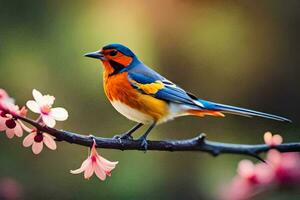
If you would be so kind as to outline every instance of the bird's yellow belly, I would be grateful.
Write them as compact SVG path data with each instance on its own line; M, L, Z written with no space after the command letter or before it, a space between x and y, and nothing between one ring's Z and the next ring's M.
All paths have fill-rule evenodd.
M154 98L150 95L142 94L132 87L128 81L126 72L119 74L109 77L104 75L104 88L106 95L116 110L129 119L138 122L146 124L156 121L158 122L169 114L168 103L162 100Z

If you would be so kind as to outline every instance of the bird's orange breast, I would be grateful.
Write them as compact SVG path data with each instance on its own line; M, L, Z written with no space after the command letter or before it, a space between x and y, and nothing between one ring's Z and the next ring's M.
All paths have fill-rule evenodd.
M128 80L128 76L127 72L123 72L112 76L109 76L107 72L104 72L103 77L105 94L111 102L119 101L125 104L130 107L150 116L157 121L162 118L166 116L169 112L168 105L165 101L161 100L149 95L143 94L139 92L133 88Z

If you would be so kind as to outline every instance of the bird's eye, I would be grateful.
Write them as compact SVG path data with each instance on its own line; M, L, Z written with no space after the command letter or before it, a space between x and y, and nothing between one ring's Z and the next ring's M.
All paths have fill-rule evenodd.
M116 56L118 52L117 50L113 50L109 52L109 55L112 56Z

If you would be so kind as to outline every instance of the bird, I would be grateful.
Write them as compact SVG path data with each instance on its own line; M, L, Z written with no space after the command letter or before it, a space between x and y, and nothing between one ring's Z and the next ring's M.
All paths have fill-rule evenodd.
M104 91L109 101L116 110L130 120L137 122L135 126L121 135L115 136L119 139L133 139L132 134L137 130L144 125L149 125L149 128L138 139L141 143L141 147L147 150L148 143L147 137L153 128L158 125L178 117L191 115L201 117L208 116L223 117L227 114L231 114L249 117L260 117L285 122L291 122L291 120L284 117L248 109L234 106L217 103L199 98L193 94L183 89L146 65L138 59L134 52L124 45L115 43L116 44L109 44L101 48L97 51L85 54L84 56L100 60L104 66L103 77L103 81Z

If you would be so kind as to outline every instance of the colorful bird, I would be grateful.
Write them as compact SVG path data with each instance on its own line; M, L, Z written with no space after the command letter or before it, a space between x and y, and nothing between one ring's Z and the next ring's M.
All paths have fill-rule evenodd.
M139 123L125 133L119 136L120 139L132 139L132 133L145 124L150 124L150 126L146 131L139 139L143 148L147 149L147 137L151 130L157 125L161 123L166 122L177 117L191 115L203 117L207 115L219 117L224 117L226 113L250 117L255 116L262 117L278 121L291 122L289 119L274 115L247 109L212 102L201 99L186 91L148 67L140 61L134 53L126 46L119 44L108 44L98 51L85 54L85 56L101 60L104 66L103 81L105 93L111 103L116 110L129 119Z

